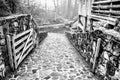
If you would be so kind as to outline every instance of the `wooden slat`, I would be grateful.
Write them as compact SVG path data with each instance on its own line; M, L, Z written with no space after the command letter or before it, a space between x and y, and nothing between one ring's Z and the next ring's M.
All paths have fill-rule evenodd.
M34 39L30 38L27 44L28 47L29 42L33 40Z
M16 39L32 31L33 29L32 28L19 34L14 36L15 38Z
M115 22L117 20L114 18L101 16L91 15L91 18L95 18L107 20L113 22Z
M33 48L33 46L31 46L27 52L22 58L22 61L24 59Z
M16 62L20 57L21 53L20 52L17 56L16 54Z
M33 44L33 40L31 43L30 42L26 48L26 50Z
M16 46L25 41L28 37L28 35L24 37L23 38L16 42L15 43L14 45Z
M24 59L33 48L33 46L31 46L25 55L22 57L21 58L18 62L17 66L19 66L19 65L23 59Z
M113 0L110 2L118 2L119 1L120 3L120 0Z
M120 5L112 5L111 9L112 8L120 8Z
M104 5L106 6L101 5L100 8L103 9L109 9L110 7L110 5Z
M110 0L106 0L104 1L100 1L92 3L95 4L99 4L106 3L110 3L112 1Z
M5 20L14 19L15 18L24 16L25 17L29 15L27 14L17 14L15 15L16 14L6 17L2 17L1 16L0 21Z
M114 18L101 16L91 15L90 18L93 19L100 20L101 21L108 22L113 25L117 24L116 23L116 20L118 19Z
M20 46L20 47L15 50L15 53L17 53L23 48L24 48L25 43Z

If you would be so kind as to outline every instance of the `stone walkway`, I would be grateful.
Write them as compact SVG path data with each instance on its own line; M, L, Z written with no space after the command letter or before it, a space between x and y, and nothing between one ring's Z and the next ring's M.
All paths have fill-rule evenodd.
M82 59L80 55L78 53L70 43L64 34L56 33L48 33L48 36L40 46L38 46L34 53L30 54L30 55L23 63L20 67L16 74L17 74L16 79L19 80L97 80L89 70L89 69L86 65L86 64Z

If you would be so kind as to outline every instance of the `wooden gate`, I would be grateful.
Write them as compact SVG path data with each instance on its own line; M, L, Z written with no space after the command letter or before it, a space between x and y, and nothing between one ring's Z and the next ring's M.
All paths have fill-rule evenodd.
M34 44L33 41L33 28L30 29L25 31L19 34L15 35L12 36L12 44L13 52L15 67L15 69L17 69L19 65L22 61L28 54L33 48L34 47L33 44Z

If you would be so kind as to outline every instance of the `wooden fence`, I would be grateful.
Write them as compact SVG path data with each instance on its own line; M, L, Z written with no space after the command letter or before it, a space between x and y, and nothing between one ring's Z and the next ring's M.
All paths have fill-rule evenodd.
M31 51L32 51L37 43L38 39L37 40L38 35L37 26L35 22L31 16L32 15L24 14L20 14L16 15L13 15L5 17L1 17L0 20L0 54L1 52L0 56L2 56L2 60L1 59L0 62L2 61L2 65L1 62L0 65L0 76L4 77L6 72L8 71L7 69L8 67L14 71L16 69L17 69L22 62L30 52Z

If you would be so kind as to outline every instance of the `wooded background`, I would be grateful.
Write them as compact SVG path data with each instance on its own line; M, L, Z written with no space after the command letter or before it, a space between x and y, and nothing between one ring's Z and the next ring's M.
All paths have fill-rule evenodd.
M53 4L54 8L52 11L48 5L47 0L45 0L45 2L43 5L42 0L39 1L39 2L36 0L0 0L0 17L7 16L14 14L18 14L23 13L30 14L36 19L38 23L42 23L40 22L47 24L51 22L55 23L59 22L57 23L63 22L63 19L72 19L76 16L78 15L79 4L80 3L78 2L82 0L50 0L55 4Z

